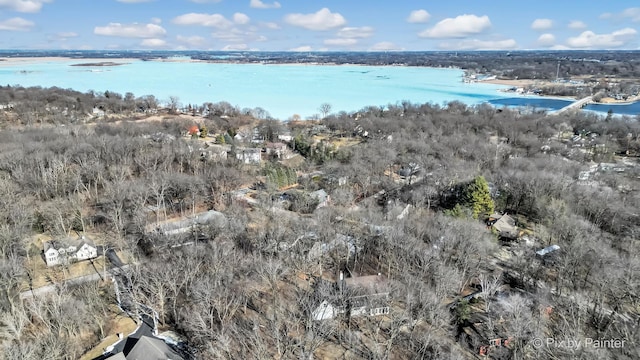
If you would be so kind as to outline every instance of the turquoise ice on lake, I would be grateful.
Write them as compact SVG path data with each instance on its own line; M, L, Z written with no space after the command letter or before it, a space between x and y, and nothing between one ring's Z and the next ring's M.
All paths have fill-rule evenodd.
M463 70L414 67L341 65L342 66L234 64L144 61L136 60L121 66L88 67L70 66L87 61L79 60L40 62L30 64L0 65L0 85L13 85L69 88L80 91L93 90L97 92L114 91L122 94L132 91L136 96L153 95L162 102L166 102L170 96L177 96L182 104L198 104L225 101L241 108L264 108L273 118L286 119L297 113L304 118L318 113L320 104L330 103L334 112L342 111L353 112L368 106L382 106L406 100L416 103L442 104L457 100L471 105L506 96L498 91L502 86L474 83L463 83Z

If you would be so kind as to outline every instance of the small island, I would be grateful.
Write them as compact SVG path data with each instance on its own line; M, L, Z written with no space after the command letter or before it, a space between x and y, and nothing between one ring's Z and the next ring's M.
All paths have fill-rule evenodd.
M122 63L106 61L104 62L99 62L85 63L73 64L70 66L87 67L95 67L99 66L103 67L112 66L118 66L128 64L126 63Z

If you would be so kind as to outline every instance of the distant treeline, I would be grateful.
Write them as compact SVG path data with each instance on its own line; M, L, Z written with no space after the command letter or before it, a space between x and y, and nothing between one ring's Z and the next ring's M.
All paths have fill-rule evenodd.
M90 58L116 59L121 58L134 58L148 60L163 58L180 57L217 62L254 63L309 63L332 64L391 65L442 67L454 67L482 73L490 73L510 79L556 79L556 76L563 77L582 76L632 78L640 76L640 51L614 51L595 50L591 51L502 51L390 52L235 52L213 51L34 51L0 51L0 57L42 57L57 56L81 59ZM558 62L561 68L558 73Z

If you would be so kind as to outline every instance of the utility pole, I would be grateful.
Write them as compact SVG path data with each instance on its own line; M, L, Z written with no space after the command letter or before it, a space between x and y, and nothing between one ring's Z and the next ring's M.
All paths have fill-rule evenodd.
M557 66L556 81L560 80L559 79L559 72L560 66L560 62L559 60Z

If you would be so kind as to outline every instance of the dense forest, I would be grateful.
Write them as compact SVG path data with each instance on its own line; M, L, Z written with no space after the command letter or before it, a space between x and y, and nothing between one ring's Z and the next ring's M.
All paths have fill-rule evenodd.
M380 359L471 359L483 356L494 359L637 359L640 355L640 214L640 124L637 118L606 117L580 112L552 115L451 102L447 105L402 103L334 114L324 105L322 120L281 122L260 118L259 111L237 109L226 103L195 105L183 115L177 108L160 109L152 96L82 93L59 89L0 87L0 113L0 326L2 359L77 359L117 330L112 319L120 312L112 282L106 279L79 284L56 280L71 271L68 265L47 272L47 284L57 284L54 291L31 297L21 296L33 286L42 251L33 241L36 236L65 237L75 233L91 234L128 259L130 266L120 275L131 300L155 310L159 327L179 334L188 348L183 357L200 359L329 358ZM384 278L385 314L355 316L355 299L369 299L342 287L341 276L354 283L360 275ZM178 235L148 230L168 219L178 219L212 209L224 215L224 220L199 223L195 231ZM263 155L259 165L242 161L243 148L267 148L280 141L286 143L287 157ZM317 309L329 300L350 309L329 319L317 320ZM507 233L490 224L495 215L511 217L514 233ZM228 151L223 158L205 155L223 145ZM328 195L326 203L312 195L321 190Z

